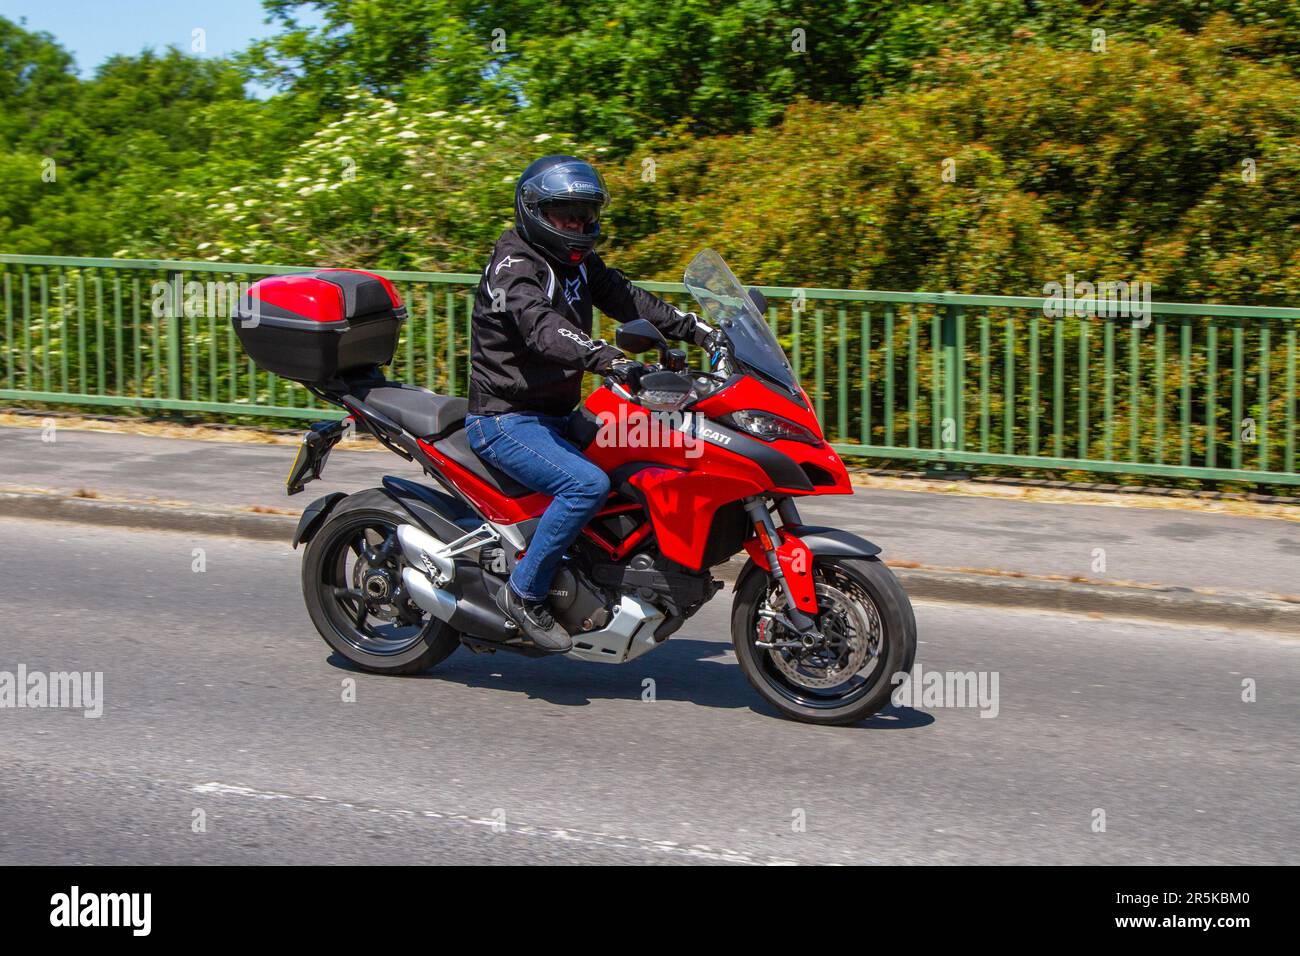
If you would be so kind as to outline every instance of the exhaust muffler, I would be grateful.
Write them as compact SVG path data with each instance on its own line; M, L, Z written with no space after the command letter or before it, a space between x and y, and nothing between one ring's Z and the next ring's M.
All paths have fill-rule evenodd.
M414 602L424 610L443 621L449 622L457 610L457 598L449 592L435 586L430 579L415 568L409 567L402 571L403 584Z
M447 556L448 546L441 541L424 531L410 524L400 524L397 529L397 536L407 563L414 569L423 569L430 579L437 585L445 585L455 577L455 564L451 557ZM405 571L403 575L404 581L406 577ZM433 609L425 608L433 613Z

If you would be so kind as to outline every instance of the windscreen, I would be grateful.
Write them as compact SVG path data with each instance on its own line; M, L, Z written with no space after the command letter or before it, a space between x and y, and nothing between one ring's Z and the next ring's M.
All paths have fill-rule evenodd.
M785 389L796 397L800 397L800 389L786 356L768 325L744 287L740 284L722 258L710 248L698 253L686 269L683 281L713 324L722 329L730 341L734 357L739 363Z

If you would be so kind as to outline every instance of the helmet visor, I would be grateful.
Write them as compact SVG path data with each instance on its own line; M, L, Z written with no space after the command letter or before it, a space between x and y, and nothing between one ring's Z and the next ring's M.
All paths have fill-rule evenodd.
M601 210L600 204L595 202L571 200L548 200L540 203L539 208L541 213L552 227L563 232L578 234L587 234L599 225Z

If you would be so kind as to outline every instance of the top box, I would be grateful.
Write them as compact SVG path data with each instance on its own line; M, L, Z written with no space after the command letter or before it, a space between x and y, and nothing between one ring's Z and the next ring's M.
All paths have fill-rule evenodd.
M246 353L262 369L285 378L308 383L325 383L347 372L390 363L396 350L400 327L408 314L392 282L380 276L359 270L331 269L314 272L268 277L253 284L239 302L231 318Z

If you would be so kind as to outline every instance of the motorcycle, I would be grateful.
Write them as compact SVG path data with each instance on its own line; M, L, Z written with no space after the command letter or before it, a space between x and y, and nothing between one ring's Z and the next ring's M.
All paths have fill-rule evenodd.
M910 600L871 542L841 529L802 523L796 503L801 496L853 494L848 471L825 439L811 403L763 316L767 306L758 290L744 288L717 254L705 249L686 268L684 283L725 339L710 370L690 370L685 352L669 348L657 328L639 319L617 329L615 343L628 354L659 353L633 391L607 377L575 414L567 437L610 476L610 498L568 551L549 591L553 614L574 639L570 659L626 664L657 648L725 587L711 572L743 551L747 557L734 583L730 622L735 654L745 677L761 697L789 718L817 724L851 724L881 710L890 701L893 674L910 672L916 652L916 627ZM296 381L347 412L346 419L313 424L304 436L286 483L291 496L320 476L330 452L350 426L367 432L393 452L421 466L437 487L390 475L369 491L326 494L304 509L292 546L304 546L301 586L311 620L329 646L364 671L397 675L425 671L463 646L474 652L543 656L499 610L494 596L524 552L550 497L532 491L477 457L465 436L466 399L386 380L379 369L391 360L405 312L395 288L384 278L355 270L324 271L263 279L248 291L233 318L242 343L257 365Z

